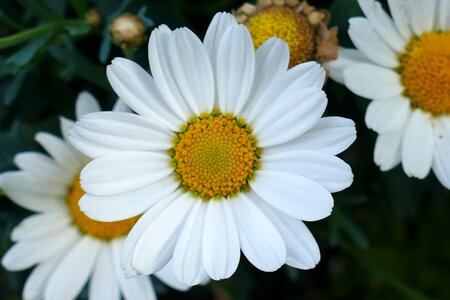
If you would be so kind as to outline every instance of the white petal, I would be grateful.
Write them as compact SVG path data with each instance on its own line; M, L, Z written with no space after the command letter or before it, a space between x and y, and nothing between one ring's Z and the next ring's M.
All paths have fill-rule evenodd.
M220 42L224 35L227 30L233 25L237 25L237 21L233 15L229 13L220 12L215 14L206 32L204 39L204 46L210 58L213 68L213 70L217 68L215 66L216 62L216 58L219 48Z
M172 32L167 27L161 26L158 28L153 30L150 37L148 48L150 67L155 83L159 91L166 102L177 116L183 120L187 120L189 116L194 112L192 110L188 105L178 87L174 77L176 70L174 70L169 53L169 42Z
M307 150L279 151L272 151L269 147L262 157L261 162L265 171L287 172L308 178L318 183L324 187L330 192L338 192L350 186L353 181L353 175L350 166L338 157L325 153Z
M387 171L397 166L400 162L401 155L401 151L400 147L404 131L404 127L394 132L380 134L377 138L375 146L374 155L374 162L379 166L382 171Z
M203 261L207 274L214 280L218 280L228 278L236 271L240 257L240 253L239 238L235 222L228 200L225 199L209 200L204 222L202 247Z
M60 129L64 140L70 149L76 153L79 157L79 158L82 162L82 164L87 164L90 160L90 158L85 155L77 150L73 144L71 142L69 138L69 132L75 124L73 121L63 117L59 117L60 123ZM64 178L64 176L61 177Z
M60 197L64 198L68 191L68 184L55 184L50 181L45 180L45 178L38 177L33 174L23 171L11 171L6 173L11 177L11 185L18 189L22 189L27 191L41 195L45 195L49 197L49 198Z
M379 2L372 0L358 0L360 6L368 20L379 35L391 48L397 52L402 53L405 49L405 41L396 28L392 20L384 10Z
M412 35L412 32L410 26L409 11L408 0L388 0L390 11L397 29L398 29L399 33L403 36L406 41L409 41Z
M127 278L135 276L139 274L138 270L133 266L132 261L133 256L135 251L136 244L140 239L143 233L147 228L162 211L171 203L182 195L182 191L178 190L173 193L167 197L158 202L142 215L133 227L126 238L123 249L121 252L121 265L125 275Z
M68 137L69 135L69 131L71 128L75 123L75 122L71 120L64 117L59 117L61 133L65 141L69 141Z
M51 273L59 261L61 257L57 256L38 265L34 268L28 277L26 281L23 289L22 296L24 300L42 299L46 284Z
M433 30L434 21L435 15L436 4L436 0L429 0L425 1L417 0L409 0L409 9L411 20L411 26L413 30L416 35L420 35L426 32L429 32ZM445 0L443 1L449 1Z
M205 48L202 43L194 33L185 27L174 31L169 40L169 46L168 50L170 61L173 70L172 77L185 101L195 114L207 113L211 112L213 107L215 94L213 72L209 58Z
M403 91L403 87L400 80L400 76L395 72L391 70L371 64L357 64L347 68L343 71L346 86L353 92L358 95L370 99L385 99L399 96Z
M286 264L298 269L310 269L315 267L320 260L320 251L316 241L304 223L283 213L277 211L268 205L254 193L250 193L249 197L264 213L271 221L281 235L285 243L287 252Z
M199 284L207 274L203 264L202 251L202 236L204 225L204 219L207 205L206 202L198 201L193 206L179 237L174 250L172 265L173 271L176 277L179 281L191 286Z
M231 112L235 115L239 114L246 102L250 94L253 83L255 68L255 58L253 42L248 29L243 25L237 25L229 28L224 35L222 39L217 53L215 74L217 90L218 102L220 110L225 113Z
M126 151L114 153L97 158L88 164L82 171L80 177L83 190L94 195L110 195L134 190L148 185L168 176L172 171L169 165L169 156L165 154L153 152Z
M330 215L333 205L333 199L330 193L323 187L317 183L307 178L293 174L259 170L254 179L249 183L251 188L256 194L273 207L286 214L301 220L310 221L316 221L324 218Z
M411 111L411 105L409 100L402 96L395 97L395 98L371 101L366 111L365 120L367 127L379 133L387 133L396 131L403 127L407 121Z
M339 83L344 84L344 79L343 70L347 67L359 63L366 63L370 62L359 50L340 47L338 54L338 59L330 61L324 64L326 69L329 71L329 77Z
M19 171L11 171L0 174L0 186L8 197L16 204L30 210L37 212L43 212L61 209L63 200L61 196L50 195L47 193L41 193L38 189L40 188L34 184L24 184L25 180L25 175L30 175Z
M132 112L132 111L122 99L118 98L115 103L113 107L112 111L119 112Z
M240 246L244 254L251 263L260 270L267 272L271 272L276 270L284 264L286 257L286 248L282 237L275 227L265 214L260 211L242 192L236 196L237 197L229 202L235 219L238 230Z
M415 109L412 113L410 118L406 126L402 143L402 150L401 154L402 158L402 165L405 172L408 176L422 179L427 176L431 168L433 157L434 148L433 141L434 137L430 117L427 113L422 112L420 109Z
M84 195L79 202L80 209L88 216L93 219L104 222L112 222L127 219L143 213L149 209L152 205L171 194L178 187L179 183L173 178L169 176L142 188L127 192L104 196L97 196L89 194Z
M65 227L72 221L65 211L53 211L48 213L36 214L26 218L22 221L12 230L11 234L11 238L13 241L17 241L29 239L41 238L52 234L57 232L61 230Z
M137 64L129 60L121 58L115 58L107 68L107 77L113 89L124 102L132 109L139 114L170 130L175 131L179 130L182 120L175 115L170 109L158 90L152 77Z
M110 148L110 153L122 150L134 150L138 151L147 150L166 150L172 148L173 133L156 125L147 119L135 114L118 112L99 112L83 117L72 130L77 132L77 136L71 136L74 144L80 150L84 152L83 141L89 141L88 148L93 144L99 145L101 149ZM83 139L76 139L80 137Z
M23 152L17 154L14 158L15 164L21 169L27 172L32 174L38 178L43 179L46 181L51 181L57 184L66 184L71 181L72 177L68 176L68 172L64 171L65 170L46 155L36 152Z
M75 128L72 128L75 130L70 130L69 134L69 138L70 142L76 149L80 151L87 156L94 158L109 154L115 152L115 149L106 146L102 146L96 142L93 142L81 136ZM87 164L89 160L84 163Z
M159 270L169 262L173 255L173 251L177 240L184 223L185 219L189 212L195 201L202 201L199 199L193 199L190 194L185 193L171 203L154 218L146 227L136 244L134 254L132 258L132 264L141 274L151 274Z
M447 117L442 117L435 120L434 135L434 142L435 146L433 164L433 170L436 176L443 185L448 189L450 189L450 119Z
M349 20L350 25L348 33L353 43L356 47L359 50L367 57L375 63L385 67L396 68L399 64L396 52L389 47L381 38L367 19L360 17L354 17Z
M122 292L124 299L149 300L156 300L157 298L151 282L149 276L139 276L132 278L127 279L125 276L120 264L120 254L123 248L123 239L116 239L111 242L111 246L109 248L112 258L112 264L116 278L119 284L121 292Z
M287 71L289 62L289 47L284 41L276 37L272 37L266 41L259 47L257 49L255 53L255 70L252 90L245 108L244 111L251 111L254 104L274 81L278 77Z
M50 259L53 257L58 255L66 250L73 245L75 241L79 238L79 234L75 228L69 228L67 229L51 235L37 239L21 241L11 247L2 258L2 264L7 270L12 271L24 270L38 263L40 263Z
M78 120L83 116L94 112L102 111L98 102L92 94L86 91L84 91L80 93L79 94L76 100L75 112L77 121Z
M264 111L255 121L252 125L254 134L258 140L259 147L266 147L284 143L296 138L314 126L323 114L327 104L327 99L325 94L322 90L315 88L302 89L293 94L284 94L278 98L276 98L270 108Z
M188 285L184 284L177 280L173 271L172 264L173 266L172 261L169 261L163 268L154 274L157 278L170 287L177 290L181 291L185 291L189 289L190 288Z
M335 155L339 154L348 148L356 139L356 134L355 123L350 119L339 117L326 117L319 119L315 126L305 133L297 138L286 143L267 148L268 149L278 150L280 152L284 151L305 149L306 150L315 150Z
M247 123L251 123L261 115L265 111L270 111L277 102L279 98L288 97L298 93L305 89L314 87L318 89L322 89L326 75L324 70L317 62L307 62L295 66L274 79L274 80L266 89L259 99L253 99L253 101L243 114ZM255 85L259 83L254 82Z
M76 298L87 281L94 267L98 252L100 248L100 242L88 236L84 236L67 254L58 265L50 277L46 288L44 298L50 300L57 300L72 299Z
M440 7L438 7L438 18L437 22L438 28L442 31L448 31L450 28L450 1L442 0L440 2Z
M111 300L120 300L120 292L118 282L116 278L113 263L113 259L109 250L109 245L105 243L101 243L101 246L99 250L98 256L89 285L89 300L102 300L106 299Z
M64 168L67 173L67 175L72 177L76 175L83 166L83 162L81 156L73 150L71 148L68 144L61 139L53 135L44 132L36 133L35 139L54 159L58 164Z

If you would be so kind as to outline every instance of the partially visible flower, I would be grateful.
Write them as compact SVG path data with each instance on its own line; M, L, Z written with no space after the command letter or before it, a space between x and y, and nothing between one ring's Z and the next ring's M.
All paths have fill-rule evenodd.
M375 146L374 161L384 171L392 169L401 162L405 173L409 176L424 179L432 169L439 180L446 188L450 189L450 0L388 1L392 17L385 12L380 3L372 0L359 0L359 4L366 17L356 17L350 19L349 35L358 50L341 49L338 60L331 63L331 77L339 81L344 81L347 87L356 94L373 100L369 105L366 114L366 125L379 133Z
M120 265L120 254L123 248L124 238L140 216L117 222L104 223L93 220L80 211L78 202L84 193L79 184L79 172L90 159L77 151L67 140L68 131L74 122L61 117L61 129L64 139L43 132L36 135L36 140L52 157L36 152L26 152L15 155L15 163L21 170L6 172L0 175L0 186L11 200L21 206L37 213L25 219L13 229L11 237L15 243L2 258L2 264L8 271L20 271L36 265L27 280L23 292L23 299L53 299L58 300L75 299L90 277L89 292L89 299L119 299L121 294L127 299L156 299L150 278L142 276L126 280ZM98 103L90 94L84 92L79 95L76 104L76 115L79 119L86 114L100 110ZM168 284L179 289L187 288L175 280L169 265L155 275ZM126 111L126 106L119 100L115 107L116 111Z
M136 15L129 13L125 13L115 18L111 24L109 29L113 43L118 46L125 46L131 48L136 48L142 44L145 40L147 38L146 33L146 28L144 22Z
M80 119L69 133L76 148L95 158L81 171L81 184L86 193L80 202L81 210L91 217L103 221L117 221L143 214L126 239L122 262L128 275L151 274L171 261L176 278L185 284L194 285L209 277L215 280L231 277L238 265L241 251L253 265L264 271L275 271L284 264L303 269L313 268L320 260L320 251L314 238L302 221L315 221L329 216L333 206L332 193L346 188L354 181L350 166L336 156L347 148L356 138L354 123L348 119L336 117L321 118L328 100L322 89L326 72L315 62L307 62L288 69L289 51L287 44L278 38L270 38L255 51L248 28L238 24L232 14L218 13L212 20L203 42L185 27L172 31L165 24L152 32L149 43L149 58L152 76L131 60L116 57L107 68L107 75L113 89L138 115L126 113L94 113Z
M330 20L330 13L324 9L318 10L314 7L309 5L307 1L291 0L258 0L256 5L245 3L238 9L234 13L238 22L246 25L249 30L256 48L272 37L278 37L284 41L289 45L290 53L290 67L308 61L316 61L324 63L337 58L338 43L337 36L337 26L330 29L326 28Z

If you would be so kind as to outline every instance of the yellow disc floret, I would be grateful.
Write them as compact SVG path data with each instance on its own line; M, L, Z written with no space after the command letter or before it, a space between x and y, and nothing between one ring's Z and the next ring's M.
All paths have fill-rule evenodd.
M185 190L190 192L195 196L207 200L214 198L227 197L248 189L248 183L252 178L258 165L260 150L256 145L256 141L253 137L250 129L243 120L236 118L230 114L224 114L217 112L196 117L187 123L177 135L170 153L172 158L176 176Z
M305 16L297 13L292 9L287 7L271 7L258 12L247 20L245 24L249 30L253 40L255 48L259 47L263 43L270 38L275 36L283 40L288 44L290 51L290 67L313 59L314 53L314 34L313 29Z
M405 90L404 93L410 100L413 107L418 108L436 115L450 114L450 31L445 32L432 32L423 34L418 37L414 37L406 48L406 52L400 56L400 65L399 72L401 76L401 80Z
M74 225L77 226L82 233L99 239L108 240L122 236L128 233L139 218L139 216L124 220L115 222L101 222L93 220L84 214L80 209L78 203L81 198L85 193L81 187L79 177L77 175L73 182L70 193L67 197L67 202L71 216L72 216Z

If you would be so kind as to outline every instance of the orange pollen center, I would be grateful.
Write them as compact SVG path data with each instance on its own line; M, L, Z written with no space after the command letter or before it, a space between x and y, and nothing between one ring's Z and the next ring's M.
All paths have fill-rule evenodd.
M72 184L71 190L66 199L69 210L73 220L74 225L77 226L82 233L103 240L110 240L124 235L128 233L140 217L138 216L125 220L114 222L101 222L93 220L84 214L80 209L78 203L81 198L85 193L81 187L80 184L79 176L76 176Z
M436 115L446 115L450 114L450 31L445 32L434 32L426 33L412 39L408 45L404 54L400 55L400 66L398 71L401 76L401 81L404 87L404 95L410 99L412 107L421 109Z
M256 146L256 141L252 135L252 131L242 119L238 119L230 114L223 114L219 112L214 112L210 114L203 114L186 123L176 136L173 148L169 151L177 179L185 190L190 192L195 196L205 200L230 196L248 189L248 183L252 178L258 166L258 161L262 150Z
M272 8L263 9L249 18L245 24L249 30L253 40L255 48L257 48L268 39L275 36L283 40L288 44L290 51L290 67L313 59L314 51L314 36L312 27L306 17L296 12L292 9L287 7L270 7Z

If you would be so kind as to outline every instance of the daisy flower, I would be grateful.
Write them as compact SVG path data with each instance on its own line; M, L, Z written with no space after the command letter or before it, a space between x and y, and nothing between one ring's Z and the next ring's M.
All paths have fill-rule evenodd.
M230 277L237 268L241 250L250 262L262 271L274 271L284 264L303 269L313 268L320 259L317 243L302 221L316 221L330 215L333 205L332 192L340 191L351 185L353 177L350 167L335 155L346 149L355 139L354 122L340 117L321 118L327 103L326 95L321 89L325 79L325 71L315 62L301 64L288 70L289 52L287 44L276 38L269 39L255 51L249 31L244 25L238 25L231 14L217 13L209 27L203 43L186 27L172 31L164 25L153 31L149 41L149 60L153 77L132 61L117 57L107 68L107 76L114 90L138 115L114 112L95 113L85 116L71 129L70 136L75 146L95 159L81 171L81 184L86 193L80 201L81 210L94 219L105 221L119 221L143 214L126 239L122 262L127 276L153 273L170 263L178 281L193 286L208 277L217 280Z
M330 13L324 9L318 10L313 6L310 6L307 1L293 0L257 0L255 5L249 3L245 3L239 8L234 13L238 22L244 24L248 28L256 48L272 37L278 37L287 43L290 50L290 59L289 66L291 67L304 62L313 60L324 63L337 58L338 43L337 36L337 26L330 29L326 28L330 20Z
M36 152L26 152L15 155L15 163L21 170L3 173L0 177L0 185L10 199L17 204L36 213L25 219L13 229L11 237L15 243L2 258L2 264L8 271L20 271L36 265L27 279L23 292L23 299L75 299L90 277L89 299L120 299L121 294L127 299L157 299L149 278L144 276L126 279L121 269L120 258L125 236L140 217L136 216L116 222L105 223L93 220L80 211L78 202L84 193L79 183L79 172L90 160L74 148L68 141L68 129L74 124L69 119L61 118L61 129L64 139L45 133L38 133L35 139L52 157ZM85 114L101 110L98 103L90 94L84 92L79 95L76 104L76 115L78 119ZM178 289L188 288L176 280L168 265L155 275L162 281ZM126 111L126 106L119 100L115 107L115 111Z
M374 157L375 163L384 171L392 169L401 162L405 173L409 176L424 179L432 169L439 180L446 188L450 189L450 0L388 1L392 18L384 11L380 3L372 0L359 0L359 4L366 17L350 18L349 34L357 50L343 49L338 58L333 64L332 78L343 81L348 88L356 94L373 100L368 107L365 120L368 127L379 133L375 146Z

